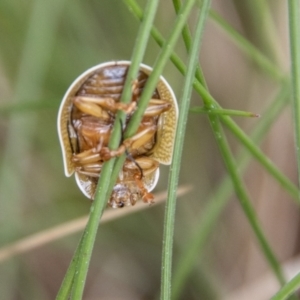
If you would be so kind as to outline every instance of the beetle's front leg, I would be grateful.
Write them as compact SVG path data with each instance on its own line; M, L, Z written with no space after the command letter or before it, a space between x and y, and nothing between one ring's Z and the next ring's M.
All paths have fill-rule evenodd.
M86 96L78 96L73 98L73 102L75 106L83 112L106 120L110 118L108 111L115 113L119 110L123 110L127 114L128 114L134 111L136 107L136 102L132 102L128 104L117 102L112 98L105 98Z
M119 148L115 150L111 150L107 147L103 147L100 151L101 158L105 161L109 160L110 158L119 156L124 153L126 149L137 149L144 145L153 138L154 134L155 134L157 129L157 125L152 124L154 125L148 126L142 130L137 132L134 136L123 141L122 145Z

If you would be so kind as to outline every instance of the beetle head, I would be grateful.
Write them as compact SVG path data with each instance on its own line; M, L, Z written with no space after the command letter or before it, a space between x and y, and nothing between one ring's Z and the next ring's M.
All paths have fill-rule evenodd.
M121 182L116 184L114 188L111 196L109 201L109 205L113 208L121 208L125 206L129 206L132 205L132 206L142 197L141 192L134 182Z

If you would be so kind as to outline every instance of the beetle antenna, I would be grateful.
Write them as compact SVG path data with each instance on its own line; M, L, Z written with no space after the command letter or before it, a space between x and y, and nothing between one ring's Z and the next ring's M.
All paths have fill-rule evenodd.
M139 170L141 175L140 178L143 178L144 176L143 171L141 167L137 162L127 150L127 148L125 151L126 157L136 165Z

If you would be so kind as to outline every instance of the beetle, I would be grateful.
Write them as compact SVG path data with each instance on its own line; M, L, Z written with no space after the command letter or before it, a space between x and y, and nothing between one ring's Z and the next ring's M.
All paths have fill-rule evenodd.
M70 177L74 172L77 184L84 195L93 200L103 163L113 157L126 153L126 159L108 203L113 208L133 205L140 199L149 204L153 203L153 195L150 193L156 185L159 177L159 163L167 165L171 163L178 113L177 101L171 88L165 79L161 76L135 135L120 142L119 148L115 150L109 150L108 145L117 112L122 109L126 114L126 119L121 130L125 130L128 123L136 108L143 89L152 70L149 66L141 64L137 78L132 84L132 98L129 104L120 103L120 99L130 62L126 61L114 61L100 64L89 69L81 75L72 83L62 100L58 114L58 133L63 156L65 176Z

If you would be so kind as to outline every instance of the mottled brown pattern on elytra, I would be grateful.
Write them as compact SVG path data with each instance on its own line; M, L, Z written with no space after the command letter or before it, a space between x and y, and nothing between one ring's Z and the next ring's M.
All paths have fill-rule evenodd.
M175 100L173 96L170 92L168 87L164 83L163 81L160 81L157 86L157 88L161 98L171 103L172 105L170 109L162 114L162 124L161 129L159 133L160 137L157 142L153 151L153 157L159 162L163 164L170 164L172 159L173 149L176 130L177 118L177 112L176 107L174 102Z

